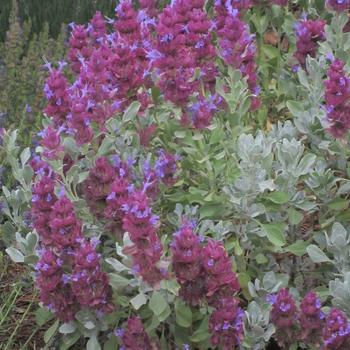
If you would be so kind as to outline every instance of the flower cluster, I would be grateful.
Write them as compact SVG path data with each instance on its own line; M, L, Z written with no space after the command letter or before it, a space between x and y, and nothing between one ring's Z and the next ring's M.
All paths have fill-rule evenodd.
M174 235L174 239L171 246L172 254L172 264L175 275L180 286L180 296L189 303L196 306L204 296L205 298L205 279L202 261L202 244L199 236L194 233L194 225L189 222L185 222L178 231Z
M70 288L64 288L64 284L62 280L63 276L63 269L62 271L63 260L57 257L57 256L52 250L43 250L39 261L36 265L37 274L36 279L36 284L40 291L40 299L48 308L55 312L58 318L66 322L74 319L74 314L77 309L77 305Z
M90 169L88 178L84 182L83 187L83 191L88 205L91 211L95 216L99 218L103 217L103 212L104 214L106 200L111 191L112 184L115 179L116 175L116 169L110 164L109 160L105 157L101 157L96 160L94 167Z
M232 264L222 243L210 239L206 245L203 244L198 235L194 234L194 225L186 220L175 235L171 247L173 255L172 257L173 267L176 277L181 286L180 292L189 303L194 304L198 304L200 298L205 297L210 305L215 307L220 305L223 298L229 297L239 291L240 287L236 275L232 270ZM197 288L193 288L196 283Z
M131 1L123 0L116 8L116 19L114 23L115 32L111 46L111 55L110 64L107 68L111 71L113 86L117 87L116 92L113 91L113 98L119 100L119 108L123 109L128 106L131 101L137 99L141 99L141 102L145 102L144 95L136 92L143 86L149 87L150 81L148 77L149 73L149 64L146 58L146 50L144 43L150 41L150 36L149 25L151 22L146 10L139 14L133 9ZM150 3L151 8L147 6L152 12L152 7ZM146 106L142 103L144 108Z
M101 270L100 261L101 257L96 251L96 246L97 242L92 240L89 242L83 239L79 240L78 239L79 247L74 254L73 270L70 279L72 282L72 290L74 295L82 307L89 307L100 312L108 312L113 311L113 306L110 301L112 292L109 286L108 275Z
M69 44L70 48L68 52L68 58L71 64L72 69L75 73L79 73L82 63L83 59L88 59L91 54L91 49L89 46L89 34L87 29L82 25L75 25L73 22L71 25L72 30L70 39L69 40Z
M105 21L104 17L101 12L97 11L96 13L91 20L89 27L88 25L88 30L90 38L95 39L97 43L99 39L104 37L106 34L107 30Z
M142 10L147 14L148 18L153 18L157 16L158 12L156 5L156 0L139 0L139 5Z
M140 350L138 349L150 350L152 349L152 345L149 337L145 330L142 322L139 317L130 317L127 322L126 329L118 329L115 334L120 338L122 342L122 346L119 350Z
M83 308L88 307L99 312L108 312L113 310L113 306L110 301L111 297L111 290L109 286L107 275L101 269L99 255L95 252L96 245L88 242L83 238L81 222L77 219L72 202L62 193L58 199L54 192L55 182L53 178L44 175L33 185L33 196L32 209L33 225L38 233L43 247L40 252L40 259L36 266L36 284L39 289L41 301L56 314L59 319L66 322L74 319L75 313Z
M173 6L167 6L159 16L159 20L156 27L157 39L155 47L148 53L152 66L156 71L159 77L157 84L164 95L165 99L170 101L182 108L184 114L186 114L191 96L197 95L203 98L203 87L210 92L214 92L215 78L217 74L217 69L213 61L215 54L215 49L212 44L211 33L213 26L207 15L203 9L204 1L194 1L176 1ZM195 77L197 69L200 73Z
M108 191L108 196L104 199L106 199L106 206L104 211L104 215L106 219L116 221L120 221L123 216L122 206L127 202L129 195L130 182L131 180L129 175L130 171L126 164L122 163L118 157L116 167L116 173Z
M158 225L158 218L152 212L151 203L158 193L160 183L170 186L177 181L177 157L161 150L152 168L149 161L144 162L142 175L138 176L136 170L138 163L131 159L127 162L122 161L119 156L114 156L114 164L106 157L98 158L95 165L90 171L88 178L84 181L83 190L89 206L92 212L97 218L106 220L106 227L113 235L121 229L128 232L134 246L125 248L126 252L132 257L134 272L139 275L147 282L152 285L157 283L167 275L158 265L163 251L161 243L157 235ZM137 185L141 182L141 186Z
M216 27L220 40L220 49L226 62L242 72L247 79L252 95L252 111L259 106L256 67L254 59L256 49L253 38L249 33L248 27L238 16L237 11L251 7L251 1L216 2L217 16L216 24L211 20L204 9L204 0L175 1L158 13L154 0L141 0L139 13L134 9L130 0L122 0L116 8L115 20L109 20L115 31L108 34L107 23L98 11L87 26L71 24L72 29L69 44L68 61L75 75L73 83L69 85L63 74L64 62L59 62L59 66L56 70L48 63L50 74L45 86L45 93L48 100L48 105L45 111L52 119L55 128L61 126L60 132L53 130L50 146L57 142L61 132L74 136L78 144L89 143L93 136L92 122L96 122L103 131L105 121L116 113L125 110L132 101L138 100L141 104L139 115L153 102L148 88L158 87L164 99L172 102L183 110L184 120L189 121L196 128L204 128L210 125L211 121L217 110L215 106L215 80L219 73L215 60L217 52L213 44L212 34ZM143 130L149 137L153 134L151 125L149 129ZM149 142L140 135L141 142Z
M281 346L288 347L297 341L301 341L306 345L327 350L336 349L347 349L350 344L350 325L344 313L334 307L327 316L321 311L321 301L313 291L308 292L300 303L300 309L298 310L294 299L287 289L282 289L275 295L270 295L267 300L273 305L270 314L271 319L276 327L276 338Z
M232 270L232 264L222 243L210 239L205 246L199 236L194 233L194 224L185 220L178 232L174 233L174 239L171 245L173 270L180 285L180 296L193 305L199 304L202 300L206 300L209 305L215 308L210 319L210 329L212 333L211 341L213 345L220 345L224 349L231 349L240 342L243 332L243 312L238 306L238 300L233 296L240 288L236 275Z
M350 10L350 1L348 0L326 0L326 5L333 10L339 12Z
M82 238L82 227L81 223L77 218L75 214L73 205L67 197L63 195L55 203L51 208L51 212L49 224L50 228L50 237L52 241L51 245L55 247L59 250L65 250L70 248L74 248L78 240Z
M140 275L147 282L152 285L157 283L166 276L166 272L156 265L159 263L163 250L162 245L157 235L157 231L158 217L153 214L147 197L144 191L134 190L130 194L125 204L122 205L122 209L124 213L123 220L123 229L128 232L134 245L126 251L133 257L133 267L135 272Z
M343 349L348 349L350 346L350 324L347 319L343 312L335 308L333 308L326 318L326 323L322 333L324 344L324 350Z
M50 75L46 81L44 88L44 92L46 97L48 101L48 104L44 111L48 115L52 118L55 126L59 126L64 124L66 120L66 117L70 110L70 96L68 92L68 84L67 79L63 76L62 69L52 69L49 64Z
M321 310L321 302L314 291L309 291L305 296L302 301L300 305L299 321L301 329L301 340L308 344L320 345L321 332L323 325L325 316Z
M214 5L216 14L216 26L218 30L222 29L222 28L225 24L226 17L231 13L236 13L240 15L241 14L246 10L250 8L254 5L254 0L216 0Z
M162 149L159 153L158 159L156 161L154 166L154 170L156 177L162 181L165 185L169 186L174 185L177 180L177 166L176 162L180 159L175 155L168 153L167 153L163 150Z
M225 298L221 300L222 306L218 309L213 312L210 318L209 325L209 329L212 335L211 340L213 345L218 347L223 350L229 350L233 349L241 343L243 336L243 321L244 313L242 309L238 306L239 302L236 298Z
M217 109L216 105L212 98L209 99L201 98L194 103L190 105L186 113L190 116L194 126L198 129L203 129L210 125L211 122L214 115L214 113Z
M50 127L49 127L40 133L39 133L42 138L41 142L40 142L44 149L43 155L47 158L47 159L52 160L57 158L60 152L62 152L64 148L61 144L60 134L61 130L61 129L56 130Z
M220 307L222 299L226 298L239 291L240 287L236 274L232 270L232 263L222 243L211 239L203 249L202 254L202 262L206 277L205 286L206 294L209 304L215 307Z
M309 55L312 57L315 57L318 42L325 40L325 34L324 29L326 22L323 20L319 19L317 20L302 20L296 24L296 28L297 44L296 42L297 50L294 55L294 56L299 62L303 66L305 66L306 57Z
M328 70L327 75L328 78L325 82L325 98L327 114L328 130L334 137L338 137L340 138L344 136L350 128L350 80L344 70L344 62L336 58L331 64Z
M272 300L273 306L271 312L271 320L276 327L276 339L281 345L283 344L287 348L295 342L297 329L296 330L297 322L297 308L294 299L291 295L287 289L281 289L277 295L273 296Z
M32 215L33 223L34 227L39 235L43 244L48 245L52 243L51 229L50 225L50 221L52 210L52 205L56 202L57 198L54 192L55 184L54 179L47 175L43 175L34 185L32 191Z
M236 9L226 13L226 15L223 20L219 11L218 26L219 28L218 33L220 53L226 64L240 70L243 76L247 78L248 86L252 94L251 111L256 109L260 106L260 101L258 97L260 89L257 83L257 73L256 75L257 66L255 61L256 47L254 40L254 36L250 34L248 26L241 19Z

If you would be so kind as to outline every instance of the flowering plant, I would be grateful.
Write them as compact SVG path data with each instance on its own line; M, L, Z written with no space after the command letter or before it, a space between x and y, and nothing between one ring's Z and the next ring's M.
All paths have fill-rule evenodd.
M3 188L3 212L9 219L4 226L9 244L7 251L14 262L30 264L41 301L41 313L56 320L44 335L46 343L59 343L65 350L84 337L88 349L195 349L261 349L273 338L282 346L296 349L298 345L312 349L346 349L350 344L348 293L343 292L349 280L347 229L349 204L348 153L347 149L349 92L346 53L350 47L344 14L336 12L345 10L329 2L323 11L324 19L300 19L295 26L295 39L287 50L264 43L264 34L269 26L278 36L297 18L286 7L287 1L272 1L272 21L254 1L218 1L206 7L203 0L176 0L162 8L153 1L140 1L138 10L127 0L116 6L115 19L106 19L98 11L87 26L72 24L67 61L47 63L48 75L44 88L47 102L39 146L19 152L16 142L16 131L3 131L3 146L19 187L13 190ZM275 108L282 117L272 125ZM267 109L272 100L274 107Z

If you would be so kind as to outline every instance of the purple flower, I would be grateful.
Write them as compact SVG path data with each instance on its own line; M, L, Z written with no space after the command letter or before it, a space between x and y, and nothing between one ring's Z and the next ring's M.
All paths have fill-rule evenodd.
M297 309L293 298L287 289L282 289L273 297L268 298L272 301L272 309L270 313L270 317L272 322L276 328L276 339L280 346L288 347L295 342L297 329L298 325L297 314Z
M127 326L124 330L121 336L122 343L124 348L130 350L141 350L139 349L147 350L151 350L152 348L149 336L146 332L142 323L141 319L137 317L130 317L127 322Z
M238 307L239 301L236 299L231 297L222 299L221 304L212 314L209 321L209 329L211 333L211 341L212 345L217 346L221 349L233 349L240 344L243 338L243 319L244 313L242 309Z
M326 0L326 5L333 10L339 12L346 11L350 9L350 1L348 0Z
M324 342L324 350L342 349L346 349L350 348L350 325L344 313L334 307L327 316L325 320L325 325L322 333L322 337Z
M315 345L319 344L321 336L322 329L324 325L324 313L320 310L322 305L320 300L317 296L315 292L311 291L306 294L300 305L299 320L301 327L301 339L306 343Z
M318 42L325 40L325 34L324 29L326 21L320 19L316 20L306 20L306 19L297 23L296 28L297 44L297 50L294 55L301 65L305 67L306 58L308 55L315 58L317 47Z
M350 128L350 84L349 77L345 75L344 67L345 63L338 59L335 59L331 64L327 72L328 79L324 82L325 88L325 98L328 124L327 131L335 137L340 138L344 137Z

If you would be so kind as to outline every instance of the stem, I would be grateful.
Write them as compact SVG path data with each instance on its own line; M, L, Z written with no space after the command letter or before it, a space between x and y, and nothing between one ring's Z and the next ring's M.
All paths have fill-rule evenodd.
M36 327L33 332L32 332L30 336L25 343L21 348L21 350L24 349L26 349L26 347L34 336L39 330L42 327Z
M31 308L32 304L32 302L30 302L19 323L18 322L14 330L11 335L10 339L8 341L4 350L10 349L9 346L11 346L13 339L19 327L22 323L28 313Z
M1 320L0 321L0 327L6 319L6 318L8 315L12 307L17 299L17 297L19 294L21 290L21 288L19 288L16 292L15 296L7 310L5 314L3 315ZM11 295L12 296L13 292Z

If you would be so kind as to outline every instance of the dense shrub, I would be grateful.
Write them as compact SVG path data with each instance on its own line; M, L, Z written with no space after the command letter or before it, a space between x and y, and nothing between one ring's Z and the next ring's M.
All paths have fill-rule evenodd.
M88 25L72 24L67 61L48 62L44 91L47 102L40 140L33 156L28 147L22 151L16 145L17 131L3 131L3 148L19 187L11 191L3 186L2 213L10 219L3 227L10 257L16 262L30 264L41 301L40 317L56 318L44 338L67 349L81 338L87 338L86 349L141 349L263 349L272 337L282 348L345 349L350 347L349 240L349 166L348 162L349 42L347 7L328 2L325 9L318 1L300 20L298 9L282 1L217 1L204 7L204 0L178 0L163 8L157 7L154 1L140 1L137 11L129 0L124 0L116 8L115 19L106 21L98 11Z

